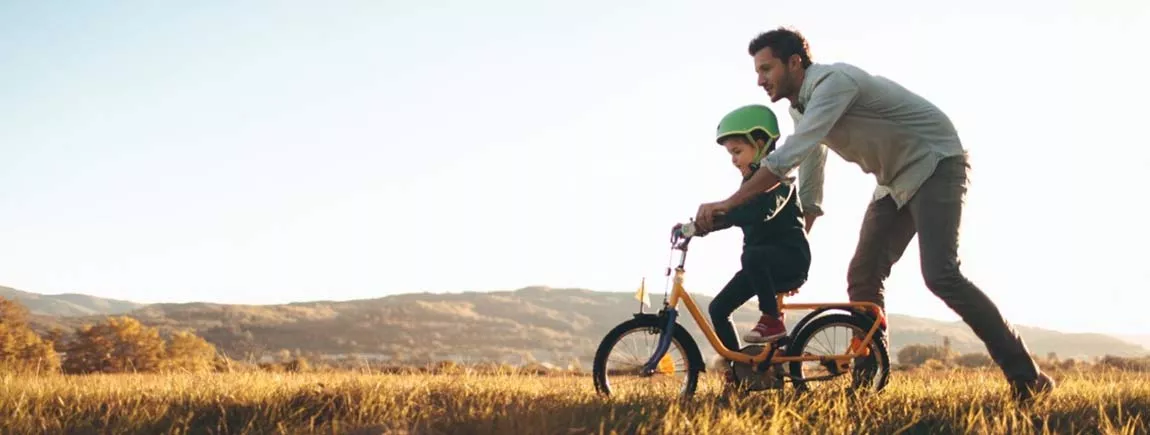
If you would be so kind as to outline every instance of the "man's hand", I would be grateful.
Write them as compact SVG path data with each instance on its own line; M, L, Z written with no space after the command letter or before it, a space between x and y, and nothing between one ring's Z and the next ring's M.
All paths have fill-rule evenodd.
M731 206L724 200L719 202L708 203L700 205L695 220L697 229L704 234L711 232L714 227L714 218L716 215L723 214L730 210Z
M809 214L804 217L805 219L805 232L809 234L811 231L811 229L816 218L816 216L812 214Z

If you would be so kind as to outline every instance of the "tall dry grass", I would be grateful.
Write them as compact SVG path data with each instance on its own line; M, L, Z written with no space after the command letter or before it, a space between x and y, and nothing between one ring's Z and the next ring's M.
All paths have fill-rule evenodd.
M589 376L467 375L320 373L285 374L253 373L187 375L104 375L29 377L0 376L0 432L16 434L193 433L337 433L370 434L390 433L511 434L657 433L691 434L756 433L1130 433L1150 432L1150 375L1133 373L1068 373L1059 375L1060 387L1054 394L1023 408L1005 400L1006 386L996 371L946 372L896 372L888 389L877 397L855 398L816 393L802 396L776 392L760 392L726 401L717 396L717 380L709 376L696 399L684 403L665 397L622 397L608 400L595 395Z

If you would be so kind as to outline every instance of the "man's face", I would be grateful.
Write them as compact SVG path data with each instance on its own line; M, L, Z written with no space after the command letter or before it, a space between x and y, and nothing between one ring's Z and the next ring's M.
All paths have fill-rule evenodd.
M754 64L758 77L758 85L766 90L772 102L776 102L783 98L797 96L798 85L789 65L776 57L769 46L753 54Z

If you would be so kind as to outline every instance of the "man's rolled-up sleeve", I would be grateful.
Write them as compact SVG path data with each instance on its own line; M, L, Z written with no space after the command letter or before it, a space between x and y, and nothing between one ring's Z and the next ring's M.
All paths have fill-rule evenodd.
M827 149L825 145L820 144L800 162L798 182L799 186L799 199L803 210L803 214L807 216L821 216L825 213L822 208L825 164L827 153Z

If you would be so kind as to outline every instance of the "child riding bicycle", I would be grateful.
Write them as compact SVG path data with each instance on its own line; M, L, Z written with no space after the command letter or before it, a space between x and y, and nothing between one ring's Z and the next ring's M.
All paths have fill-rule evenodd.
M806 280L811 260L802 208L792 180L783 180L768 190L719 217L712 232L736 226L743 230L743 250L740 269L709 305L709 312L717 337L729 349L740 349L731 314L753 296L757 296L761 316L755 327L742 337L747 343L771 343L788 334L776 300L776 293L792 289L779 287L786 285L791 287ZM722 118L717 129L716 141L727 150L744 183L758 170L760 160L773 151L780 136L776 116L770 108L762 105L747 105L734 110Z

